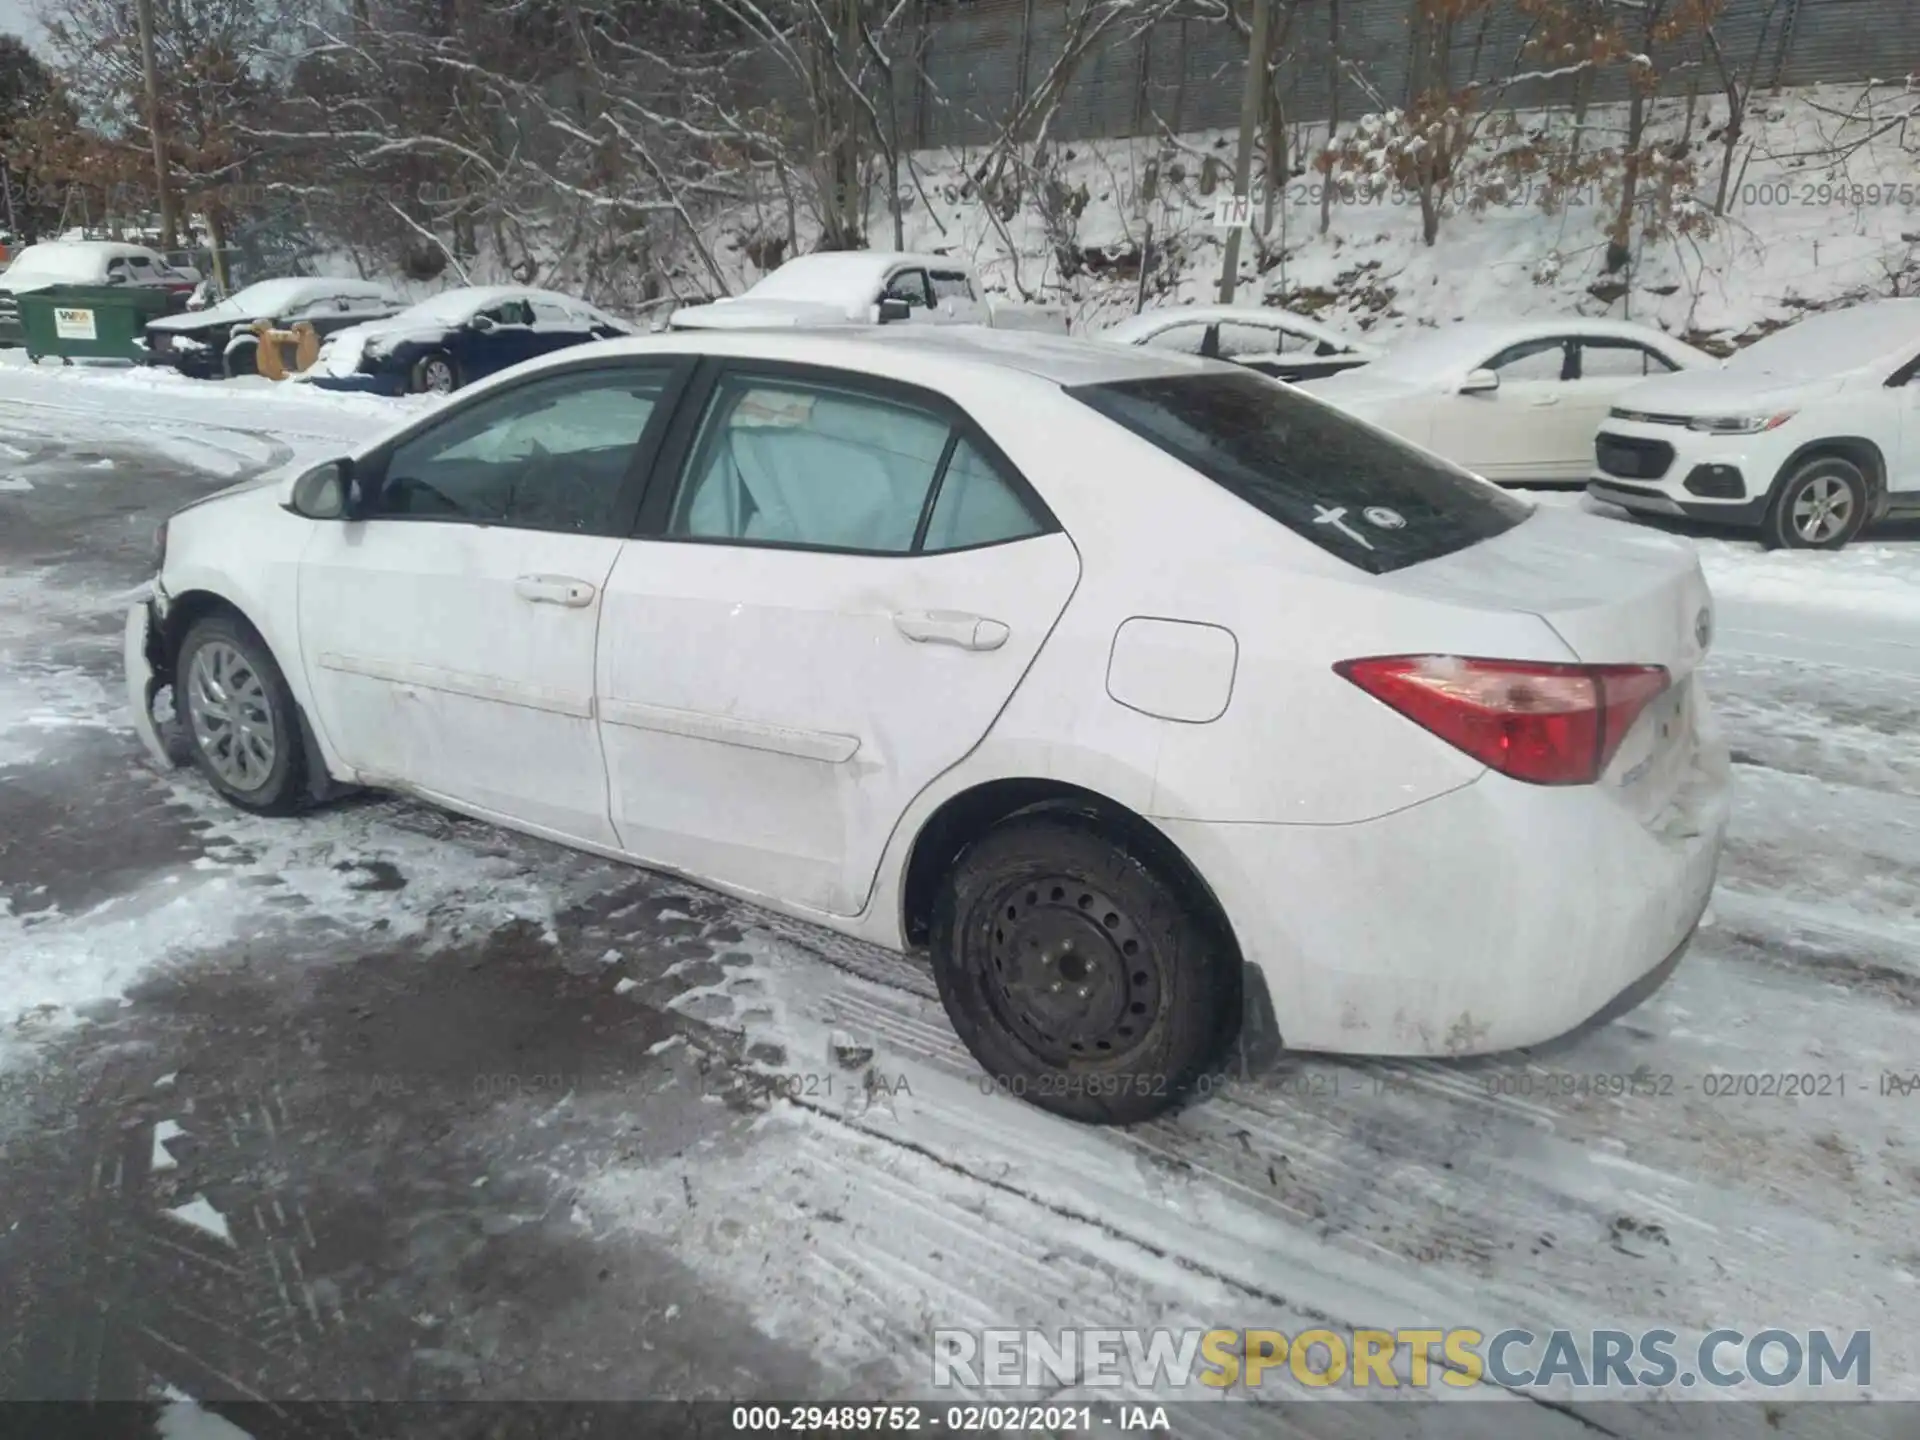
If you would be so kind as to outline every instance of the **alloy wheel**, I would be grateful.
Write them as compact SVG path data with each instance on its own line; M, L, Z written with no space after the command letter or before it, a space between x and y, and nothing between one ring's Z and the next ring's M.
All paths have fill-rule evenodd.
M272 708L263 679L240 648L222 640L212 640L195 650L185 684L186 711L197 745L211 767L224 781L240 790L256 790L266 782L276 759L277 734Z

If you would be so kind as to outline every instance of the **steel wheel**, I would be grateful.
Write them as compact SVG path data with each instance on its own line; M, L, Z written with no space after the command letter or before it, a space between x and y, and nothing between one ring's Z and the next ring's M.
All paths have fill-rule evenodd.
M1163 868L1167 857L1149 858L1112 822L1079 813L1035 811L1008 817L961 851L943 883L930 921L929 946L936 984L956 1031L998 1090L1056 1113L1095 1124L1125 1124L1150 1119L1182 1103L1239 1026L1238 972L1229 941Z
M1007 887L996 901L986 994L996 1017L1042 1061L1064 1069L1075 1064L1121 1062L1142 1045L1159 1014L1162 997L1156 966L1142 953L1148 945L1119 902L1095 888L1063 875Z
M1854 497L1851 488L1836 476L1820 475L1808 482L1797 494L1792 505L1790 521L1796 534L1803 543L1812 546L1827 544L1846 529L1854 514Z
M184 688L186 713L199 750L216 774L234 788L244 791L257 790L267 782L274 767L278 737L270 698L262 677L240 649L225 640L212 639L194 652Z

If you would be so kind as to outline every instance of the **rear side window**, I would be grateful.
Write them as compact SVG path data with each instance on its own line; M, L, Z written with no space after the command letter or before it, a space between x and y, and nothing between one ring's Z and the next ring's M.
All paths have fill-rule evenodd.
M1514 527L1532 511L1531 505L1382 432L1371 429L1288 387L1250 372L1169 376L1070 388L1067 393L1209 478L1267 516L1366 572L1385 573L1466 548Z
M933 295L936 302L947 300L971 301L975 298L969 278L964 272L930 271Z

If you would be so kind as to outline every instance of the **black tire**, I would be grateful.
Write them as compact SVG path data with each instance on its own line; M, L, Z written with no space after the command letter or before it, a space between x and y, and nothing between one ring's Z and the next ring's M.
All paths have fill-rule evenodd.
M1866 474L1857 463L1838 455L1815 455L1799 463L1776 487L1762 522L1762 543L1767 550L1785 548L1839 550L1856 538L1867 521L1871 492ZM1835 511L1840 512L1840 523L1834 528Z
M433 351L416 361L409 372L409 389L411 393L450 393L459 387L460 381L458 368L450 355L443 351ZM437 386L430 381L430 373L442 365L448 382L444 387Z
M266 815L289 815L306 808L310 800L305 752L297 704L268 646L251 626L234 614L213 614L192 623L174 664L174 709L195 765L219 793L240 808ZM241 669L227 672L242 677L229 691L246 689L245 674L256 678L265 705L250 707L255 714L262 707L271 719L271 756L256 779L234 776L231 761L222 763L219 735L225 729L200 709L201 700L196 692L195 663L201 652L220 645L239 661ZM209 663L223 659L215 652Z
M1130 1124L1150 1119L1180 1105L1228 1044L1237 998L1237 967L1224 937L1151 862L1088 816L1043 812L1015 816L991 829L957 858L937 896L930 936L934 973L941 998L961 1039L1002 1091L1068 1118L1095 1124Z
M257 342L239 346L228 352L222 358L222 370L225 378L230 379L258 375L258 344Z

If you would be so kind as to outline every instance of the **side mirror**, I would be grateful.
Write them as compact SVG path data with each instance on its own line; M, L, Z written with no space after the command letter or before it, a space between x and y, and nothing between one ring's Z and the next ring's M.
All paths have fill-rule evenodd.
M879 323L883 324L909 320L913 307L905 300L894 298L882 298L877 305L877 318Z
M350 520L361 518L366 512L365 496L353 473L351 459L342 458L325 462L304 473L295 482L285 508L301 517L314 520Z
M1485 394L1497 391L1500 387L1500 379L1498 373L1490 369L1477 369L1469 373L1459 390L1460 394Z
M479 333L485 333L496 328L495 322L488 316L484 314L479 314L470 318L467 324L468 328Z

